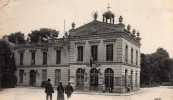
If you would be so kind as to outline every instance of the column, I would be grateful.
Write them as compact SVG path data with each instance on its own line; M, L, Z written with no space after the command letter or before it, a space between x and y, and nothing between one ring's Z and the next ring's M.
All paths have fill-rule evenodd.
M104 83L104 71L101 69L100 68L98 75L98 89L99 91L103 91L104 86L103 88L104 85L105 87Z
M90 79L89 74L90 76L89 69L90 68L86 68L84 74L84 91L88 91L90 87Z

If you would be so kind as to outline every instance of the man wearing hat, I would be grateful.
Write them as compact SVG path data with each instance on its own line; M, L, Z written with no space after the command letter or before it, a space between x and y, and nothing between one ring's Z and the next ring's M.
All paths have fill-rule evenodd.
M47 100L48 100L49 96L50 98L50 100L52 100L52 93L54 93L54 90L50 81L52 80L48 79L45 86L46 99Z

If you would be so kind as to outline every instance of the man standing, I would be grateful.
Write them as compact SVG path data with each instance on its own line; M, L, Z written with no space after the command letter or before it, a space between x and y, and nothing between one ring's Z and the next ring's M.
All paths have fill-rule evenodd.
M64 87L62 86L62 82L60 82L57 88L57 100L64 100Z
M50 100L52 100L52 93L54 93L54 90L50 81L52 80L48 79L47 83L46 81L45 90L46 96L46 100L48 100L49 96L50 98Z
M70 98L72 93L73 93L73 90L74 92L72 85L71 87L70 81L67 86L65 88L65 92L67 96L67 98Z

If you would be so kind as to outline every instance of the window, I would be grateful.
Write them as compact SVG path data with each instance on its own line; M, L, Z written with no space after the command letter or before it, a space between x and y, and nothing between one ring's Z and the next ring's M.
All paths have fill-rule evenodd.
M34 65L35 63L35 51L33 52L31 52L31 65Z
M113 61L113 44L110 44L106 45L106 60L109 61Z
M61 62L61 52L62 51L58 50L56 52L56 64L60 64Z
M47 63L47 52L43 52L43 65L46 65Z
M77 47L78 53L78 59L76 60L80 61L83 61L83 46L79 46Z
M105 71L105 86L106 90L110 91L112 92L114 83L114 72L111 68L107 68ZM112 90L110 90L110 89L111 89Z
M138 74L136 70L135 77L135 85L137 88L138 84Z
M23 61L24 53L22 53L24 52L20 53L20 65L23 65Z
M42 71L42 81L46 81L47 79L47 71L48 70L44 69Z
M138 65L138 51L136 49L136 65Z
M59 83L61 79L61 70L60 69L56 69L55 72L55 85L57 86Z
M83 89L84 85L84 73L85 71L83 69L79 68L78 70L77 68L76 75L76 85L77 89Z
M128 46L126 44L125 51L125 63L128 63Z
M19 70L19 79L20 77L19 82L22 83L23 83L23 80L24 70Z
M93 60L93 61L97 61L98 52L97 49L97 45L93 45L92 47L91 45L91 56Z
M133 48L131 48L131 64L133 64Z
M128 83L127 85L128 77L128 71L129 70L125 69L125 85L127 88Z
M130 79L131 88L133 91L133 70L131 70L131 74Z

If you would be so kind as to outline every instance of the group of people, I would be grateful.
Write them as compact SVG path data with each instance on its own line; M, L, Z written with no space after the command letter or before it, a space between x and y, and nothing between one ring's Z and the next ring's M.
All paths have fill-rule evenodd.
M57 88L57 100L64 100L64 92L67 96L67 98L70 98L73 92L73 88L69 82L68 85L66 85L65 89L62 84L62 82L59 82L59 84ZM48 100L49 97L50 99L51 100L52 100L52 95L54 92L54 90L50 81L52 80L48 79L46 85L45 86L46 100Z

